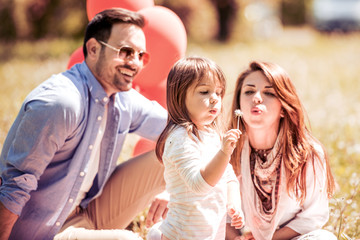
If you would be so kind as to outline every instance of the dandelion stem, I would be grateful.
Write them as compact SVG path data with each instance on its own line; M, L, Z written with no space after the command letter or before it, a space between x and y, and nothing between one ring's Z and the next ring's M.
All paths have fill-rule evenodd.
M338 233L337 237L339 240L342 225L342 220L343 220L342 216L342 212L340 216L340 221Z

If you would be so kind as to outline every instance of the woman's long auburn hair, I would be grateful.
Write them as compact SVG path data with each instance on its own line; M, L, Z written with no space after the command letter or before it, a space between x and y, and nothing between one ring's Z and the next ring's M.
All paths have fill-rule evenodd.
M161 163L166 139L175 126L181 126L185 128L190 138L193 138L192 134L201 140L196 125L192 122L185 104L186 95L189 88L193 83L197 83L206 78L211 78L219 83L222 88L221 98L225 96L226 82L225 75L218 65L216 63L209 59L201 57L188 57L178 60L171 69L168 75L167 80L166 100L168 111L167 125L157 140L155 151L158 159ZM221 111L218 117L217 116L210 127L221 133L225 127L221 119L222 117L223 107L221 107Z
M249 64L249 68L242 72L238 78L236 84L235 92L232 104L232 110L229 128L237 128L237 119L234 114L235 109L240 109L240 96L244 80L250 74L256 71L260 71L265 75L277 94L282 106L284 117L281 118L279 126L283 129L282 143L280 150L284 160L286 176L287 176L287 191L289 195L293 193L297 200L303 203L306 197L306 162L311 159L313 165L316 160L321 159L311 142L315 141L322 146L324 152L325 164L327 178L326 182L328 197L332 196L334 189L334 179L330 167L328 158L325 150L321 143L313 137L308 127L309 123L306 113L296 92L295 88L288 75L280 66L268 62L254 61ZM231 163L237 175L240 175L240 161L241 153L245 138L241 137L231 157ZM246 131L243 119L239 125L240 130L246 134Z

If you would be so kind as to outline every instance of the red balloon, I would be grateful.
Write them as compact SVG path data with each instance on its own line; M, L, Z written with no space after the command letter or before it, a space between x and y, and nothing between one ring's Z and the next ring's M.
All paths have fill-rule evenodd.
M145 16L146 24L143 29L146 37L147 45L147 50L150 54L150 61L140 73L135 77L134 82L139 85L143 89L161 84L166 78L171 68L176 61L185 56L187 45L187 37L185 28L181 20L174 12L167 8L160 6L155 6L153 7L145 8L139 11L137 11Z
M156 143L150 140L144 138L140 138L138 142L136 144L133 150L133 154L132 154L134 157L141 154L149 151L154 149L156 145Z
M154 0L87 0L87 15L89 20L90 20L98 13L106 9L117 7L118 8L122 8L133 11L137 11L141 9L154 6Z
M166 80L165 80L160 83L156 85L144 88L141 88L139 85L137 90L144 96L149 99L157 101L159 104L165 108L166 108Z
M68 62L67 69L69 69L74 65L77 63L81 63L84 59L83 51L83 47L81 46L72 53Z

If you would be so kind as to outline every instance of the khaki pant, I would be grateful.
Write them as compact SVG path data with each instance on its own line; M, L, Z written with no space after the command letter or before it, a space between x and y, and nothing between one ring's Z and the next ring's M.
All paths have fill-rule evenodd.
M135 217L150 204L153 198L158 194L165 190L165 182L163 178L163 173L164 169L162 164L160 164L156 158L154 150L131 159L119 165L114 172L105 186L101 196L91 201L86 209L82 209L78 208L70 214L63 226L59 234L53 239L137 239L132 236L132 238L126 238L120 234L133 234L128 231L122 230L111 230L114 229L125 229Z

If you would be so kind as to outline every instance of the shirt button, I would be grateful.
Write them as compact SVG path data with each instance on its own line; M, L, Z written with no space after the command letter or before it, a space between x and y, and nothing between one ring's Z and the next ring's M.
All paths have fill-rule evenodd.
M60 222L56 222L56 226L60 226L61 223Z
M95 99L95 102L98 103L100 101L97 99Z
M82 177L86 175L85 174L84 172L80 172L80 176Z
M88 149L89 148L91 151L93 149L93 145L89 145Z
M103 120L102 119L102 116L98 116L97 119L99 121Z
M74 199L73 201L73 198L71 198L67 201L69 201L69 203L73 203Z
M108 101L108 97L104 97L103 99L103 103L104 101L105 103Z

